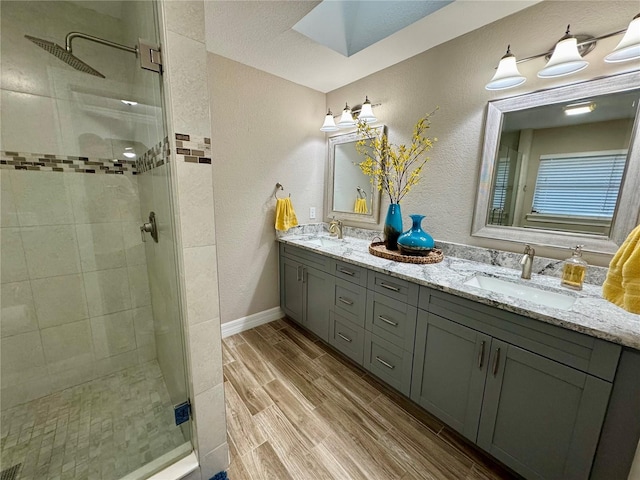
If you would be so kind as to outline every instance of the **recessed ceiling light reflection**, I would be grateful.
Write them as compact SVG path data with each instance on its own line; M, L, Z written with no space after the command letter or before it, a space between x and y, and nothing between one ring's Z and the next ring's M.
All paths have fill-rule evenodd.
M592 102L583 102L580 103L568 105L564 107L564 111L565 115L570 115L568 116L586 114L591 112L596 109L596 104Z
M127 158L132 159L136 157L136 154L133 152L133 148L131 147L126 147L124 153L123 151L123 156L125 156Z

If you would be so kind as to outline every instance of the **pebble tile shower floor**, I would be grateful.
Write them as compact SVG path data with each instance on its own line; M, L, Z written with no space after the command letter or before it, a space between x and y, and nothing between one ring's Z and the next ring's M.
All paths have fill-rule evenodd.
M153 361L11 408L2 413L1 465L2 471L22 462L17 480L116 480L186 442L180 428L175 425L172 406L158 363Z

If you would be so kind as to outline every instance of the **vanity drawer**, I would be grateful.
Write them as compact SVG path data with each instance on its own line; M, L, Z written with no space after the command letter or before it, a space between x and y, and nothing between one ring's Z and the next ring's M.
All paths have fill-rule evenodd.
M401 348L375 335L368 331L365 331L365 342L364 367L385 382L405 395L409 397L410 391L413 353L405 351Z
M400 301L372 291L368 291L367 298L367 317L366 328L373 333L382 338L400 347L409 352L413 352L414 348L417 308Z
M368 289L388 296L392 298L411 305L416 306L418 299L419 285L384 274L377 272L370 271L368 275Z
M335 277L366 287L367 283L367 269L334 259L331 266L332 272Z
M324 272L330 272L330 258L322 255L317 254L301 248L282 243L280 245L280 255L299 261L305 264L316 268Z
M367 291L365 287L354 284L338 278L335 279L333 302L333 310L360 327L364 327L365 322L366 304Z
M338 314L334 312L330 312L329 340L329 344L361 366L363 362L364 348L364 329L355 325Z

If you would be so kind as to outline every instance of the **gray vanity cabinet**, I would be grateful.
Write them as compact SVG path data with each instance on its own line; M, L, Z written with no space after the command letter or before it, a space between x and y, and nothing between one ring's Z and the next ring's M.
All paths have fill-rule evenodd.
M412 399L499 460L528 479L588 480L612 388L612 381L621 348L612 344L447 294L423 288L420 293L420 309L418 314L411 394Z
M611 457L612 441L604 447L598 445L605 415L616 417L607 411L621 353L619 345L450 294L285 244L280 244L280 275L281 307L288 316L436 416L452 428L527 479L564 480L589 480L596 449L603 459ZM600 460L600 470L607 469L605 460ZM597 473L594 478L610 478ZM620 392L634 391L623 387Z
M331 298L335 278L327 272L330 263L327 258L303 250L281 245L280 277L281 287L281 307L288 316L305 327L327 343L329 335L329 311L327 299Z

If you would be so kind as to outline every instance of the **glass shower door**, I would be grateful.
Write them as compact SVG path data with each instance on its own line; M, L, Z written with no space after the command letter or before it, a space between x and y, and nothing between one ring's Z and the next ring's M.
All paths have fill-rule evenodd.
M79 37L72 40L73 55L105 78L83 70L49 44L65 47L65 36L74 30L132 48L140 38L157 44L158 26L154 1L70 2L3 1L1 7L1 133L0 137L1 223L0 237L1 309L1 467L3 479L95 479L142 478L191 451L189 422L177 427L173 407L187 400L170 182L169 157L159 73L141 69L135 54ZM157 242L140 228L154 211L158 229ZM36 42L25 35L48 42Z

